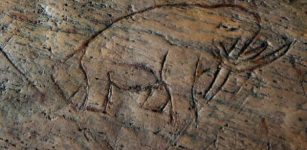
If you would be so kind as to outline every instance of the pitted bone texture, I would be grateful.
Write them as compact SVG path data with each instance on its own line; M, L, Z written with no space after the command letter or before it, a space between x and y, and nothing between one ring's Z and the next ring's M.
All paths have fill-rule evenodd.
M304 0L280 1L236 0L204 1L192 0L188 1L178 0L174 1L162 0L70 1L33 0L35 1L1 0L0 7L0 142L1 149L160 149L233 149L302 150L307 149L307 30L306 17L307 4Z

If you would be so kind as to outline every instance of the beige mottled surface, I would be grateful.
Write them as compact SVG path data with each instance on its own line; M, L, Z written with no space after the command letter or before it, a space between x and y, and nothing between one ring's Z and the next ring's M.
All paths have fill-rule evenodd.
M152 149L227 149L303 150L307 148L307 3L303 0L273 0L269 1L251 0L223 0L218 1L192 0L110 0L102 1L72 0L68 1L36 0L0 0L0 145L1 149Z

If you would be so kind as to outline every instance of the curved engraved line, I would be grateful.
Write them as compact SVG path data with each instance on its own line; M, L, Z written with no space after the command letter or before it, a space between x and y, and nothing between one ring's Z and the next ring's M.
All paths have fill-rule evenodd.
M259 25L258 24L258 29L251 38L252 39L247 40L244 44L242 48L240 50L238 56L239 58L242 54L242 53L246 52L246 51L250 45L254 42L255 42L256 38L259 36L260 32L262 29L263 28Z
M141 102L140 106L142 109L147 102L148 100L152 95L153 93L153 90L151 89L149 89L146 97L142 103Z
M195 120L194 118L196 125L197 128L198 126L198 121L199 123L198 117L199 119L198 108L198 100L196 99L195 92L195 84L197 79L196 79L198 75L198 70L200 63L200 57L198 57L196 63L196 65L193 76L193 83L191 89L191 105L192 109L194 109Z
M259 54L255 59L247 61L242 61L242 64L238 64L237 66L233 64L226 59L224 63L223 61L222 67L228 68L234 72L238 73L243 72L252 71L258 68L260 68L269 64L270 64L279 59L283 56L286 55L291 48L296 42L297 41L292 41L283 45L277 49L263 56L259 56ZM248 65L246 66L244 68L244 65Z
M113 91L113 87L112 85L113 83L111 79L111 75L109 71L108 76L108 94L106 96L105 101L104 99L103 113L107 113L107 108L109 104L112 100Z
M121 21L122 20L126 19L135 15L144 13L148 11L160 8L169 8L178 7L176 8L183 7L196 7L206 9L211 9L224 8L222 7L229 8L236 8L253 16L257 23L260 24L261 20L260 16L256 13L250 11L244 7L239 5L229 4L222 4L210 5L195 3L197 4L181 3L177 3L173 4L163 4L151 6L147 8L137 11L131 13L120 17L116 19L109 24L103 29L99 31L95 34L91 36L88 40L84 41L78 49L73 53L65 58L64 61L65 62L70 58L74 56L77 52L81 51L87 48L90 43L97 37L105 31L112 27L113 25L114 24Z
M212 89L214 85L215 82L216 84L216 81L220 72L221 68L221 67L219 64L217 70L215 70L213 77L214 75L214 77L212 81L210 82L209 86L204 92L203 98L207 99L206 98L207 93L211 90L209 89Z
M266 42L264 43L263 43L259 46L249 51L247 51L244 53L244 57L242 58L238 58L243 61L248 61L252 59L254 59L261 55L268 47L268 43ZM253 52L255 53L252 53Z
M287 43L273 51L265 55L261 56L261 53L265 50L260 50L255 53L255 55L252 55L253 60L245 60L241 62L243 64L232 64L229 59L228 57L223 57L223 55L219 56L222 61L221 67L214 76L214 80L211 83L209 88L205 91L205 95L204 97L207 101L208 102L217 94L224 85L228 79L229 78L229 74L231 71L234 72L238 72L251 71L255 69L260 68L266 65L271 63L285 55L289 50L294 43L295 45L295 41L291 41L291 42L288 41ZM236 59L241 56L242 52L243 54L249 46L255 39L258 34L257 32L253 37L244 44L243 48L241 48L238 52L240 53ZM222 84L220 84L216 82L218 78L222 79ZM222 68L226 74L226 76L224 76L220 73ZM220 49L221 52L225 51L222 49ZM223 62L224 59L227 62ZM243 65L248 65L246 66Z
M244 40L241 38L239 40L235 41L235 45L231 47L233 48L229 50L228 56L224 57L224 59L228 59L232 61L237 61L240 57L248 48L256 39L259 35L262 29L261 25L259 24L257 24L257 28L258 28L256 32L253 34L251 38L245 41L244 42L243 46L241 48L237 48L236 46L240 40Z

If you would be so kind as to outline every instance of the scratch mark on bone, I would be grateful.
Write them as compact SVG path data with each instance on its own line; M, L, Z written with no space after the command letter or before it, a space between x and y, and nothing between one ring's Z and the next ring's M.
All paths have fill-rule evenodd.
M60 95L62 98L63 99L68 103L69 103L67 98L66 98L65 94L63 90L58 83L53 75L51 75L51 79L54 84L56 88L55 88L58 93L60 93Z
M4 48L0 47L0 51L3 55L4 57L11 65L26 81L29 84L41 95L44 96L43 92L41 92L41 90L33 83L34 82L30 80L28 76L26 76L26 74L22 71L21 70L14 62L7 52L6 53L4 49L5 47L4 45ZM7 41L10 41L11 37L10 39Z
M196 79L198 75L197 72L198 74L197 70L198 71L200 61L200 57L198 57L196 64L196 65L193 78L193 82L192 86L191 91L192 104L191 105L192 109L194 109L195 120L196 126L197 128L198 126L198 120L199 122L198 117L199 117L198 110L198 102L196 98L195 97L195 84L197 79Z
M214 78L211 82L208 88L208 90L207 88L204 92L203 98L208 99L206 98L208 91L209 93L210 89L213 89L211 88L215 85L214 84L216 81L218 77L218 75L221 69L220 65L215 72L214 74Z

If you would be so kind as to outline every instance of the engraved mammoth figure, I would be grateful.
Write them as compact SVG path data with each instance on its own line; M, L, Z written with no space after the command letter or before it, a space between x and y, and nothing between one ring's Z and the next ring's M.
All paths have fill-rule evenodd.
M198 105L199 101L208 102L214 98L226 82L228 77L239 72L249 72L272 62L286 54L292 43L289 39L271 32L262 32L259 16L240 6L232 5L217 5L187 4L181 4L159 5L147 8L116 19L108 26L90 39L75 53L67 57L66 61L77 53L81 53L80 60L80 67L85 74L87 91L85 99L80 108L92 111L110 113L115 89L123 92L140 93L144 94L139 102L139 107L154 113L166 113L170 116L170 120L177 118L188 118L193 114L197 121L199 109ZM202 84L201 88L194 86Z

